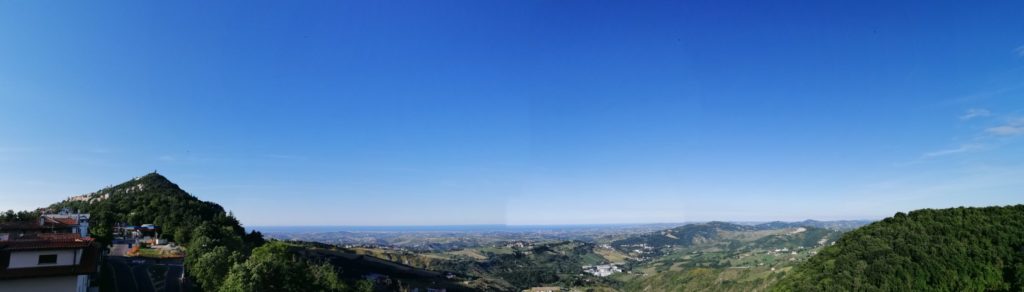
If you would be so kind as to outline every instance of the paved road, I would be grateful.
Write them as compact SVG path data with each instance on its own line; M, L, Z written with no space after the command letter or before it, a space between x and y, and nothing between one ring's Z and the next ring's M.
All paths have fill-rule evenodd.
M188 291L188 285L182 285L179 281L183 272L182 260L160 260L159 264L156 260L148 259L114 256L109 256L107 259L107 265L114 274L116 292L140 291L143 292L156 292L160 291L175 292ZM167 268L165 277L166 281L161 285L154 285L147 271L149 266L159 265Z
M149 275L147 271L148 264L134 264L131 270L134 276L134 278L139 289L136 291L143 292L155 292L155 289Z
M120 292L135 291L139 290L130 266L125 258L121 257L108 257L106 262L108 267L113 273L115 281L115 291Z
M166 291L183 291L182 286L180 281L183 271L183 267L179 265L177 266L168 266L168 271L166 277L167 281L166 282Z

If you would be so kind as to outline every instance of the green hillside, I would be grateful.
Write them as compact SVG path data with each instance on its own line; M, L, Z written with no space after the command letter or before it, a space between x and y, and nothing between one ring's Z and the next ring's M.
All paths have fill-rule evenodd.
M216 203L203 201L191 195L166 178L156 173L151 173L123 183L81 196L76 200L67 200L51 205L48 209L55 210L66 208L92 214L90 234L105 245L111 243L113 226L117 223L136 225L150 223L162 227L162 236L186 247L185 268L200 291L371 291L373 286L367 281L344 282L338 277L341 272L329 263L306 260L295 256L295 247L279 242L266 243L259 232L246 233L238 220Z
M894 216L847 233L841 239L789 273L771 289L777 291L1024 291L1024 204L1014 206L978 208L927 209Z
M237 220L216 203L203 201L191 195L160 174L152 173L88 194L88 201L65 201L51 205L50 209L57 210L61 208L67 208L93 214L94 227L90 230L93 236L102 242L109 242L111 227L116 222L138 225L143 224L156 224L164 230L162 236L176 242L185 243L190 241L199 227L214 229L227 236L236 236L242 239L245 235L245 230Z

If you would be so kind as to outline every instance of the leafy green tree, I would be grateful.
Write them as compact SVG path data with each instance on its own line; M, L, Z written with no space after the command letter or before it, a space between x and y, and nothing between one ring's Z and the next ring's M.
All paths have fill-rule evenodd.
M371 292L374 290L374 286L373 282L366 280L360 280L358 281L357 281L355 286L356 286L354 291L361 292Z
M323 288L328 291L347 291L349 290L346 284L338 278L338 272L336 268L328 263L322 263L320 264L310 265L309 269L318 286Z
M111 244L113 237L113 227L116 220L116 215L112 213L108 204L101 204L96 207L90 215L90 221L89 232L91 237L92 237L103 246Z
M192 277L205 289L212 291L216 291L221 285L232 266L237 263L242 262L243 258L242 254L236 251L232 251L223 246L216 246L211 250L200 255L191 266L189 270L193 271Z
M289 246L283 242L271 241L253 250L252 254L245 262L236 264L231 269L218 291L343 291L352 291L345 283L338 278L338 271L328 263L311 264L297 257L289 251ZM370 282L356 282L354 291L372 291L374 285Z
M266 243L266 242L262 234L258 231L255 230L245 235L243 241L247 244L247 248L250 250L255 248L261 246Z
M11 222L16 220L17 216L14 210L9 210L5 212L4 212L2 216L0 216L0 222Z
M0 214L0 223L5 222L12 222L23 221L21 222L29 221L33 221L38 220L39 216L40 216L39 212L33 211L19 211L9 210Z
M305 265L293 259L286 244L278 242L271 242L253 250L252 255L244 263L234 265L219 291L235 291L239 292L246 291L319 291L314 278L308 271Z

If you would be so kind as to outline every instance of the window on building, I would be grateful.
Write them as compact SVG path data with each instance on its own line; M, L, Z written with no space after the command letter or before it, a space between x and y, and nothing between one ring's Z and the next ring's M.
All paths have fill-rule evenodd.
M49 254L45 255L39 255L38 262L38 264L42 265L43 264L56 264L57 262L57 255L55 254Z

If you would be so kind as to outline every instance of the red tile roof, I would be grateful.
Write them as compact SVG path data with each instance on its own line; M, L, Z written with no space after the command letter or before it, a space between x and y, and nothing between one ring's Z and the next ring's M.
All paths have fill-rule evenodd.
M56 221L61 224L68 225L78 225L77 219L73 218L51 218L55 221Z
M0 250L37 250L60 249L69 249L89 247L93 242L93 238L81 238L78 234L70 233L55 233L51 234L42 233L38 234L30 234L20 238L12 239L5 241L0 241Z
M43 225L49 226L60 227L68 227L78 225L77 219L73 218L58 218L43 216Z

